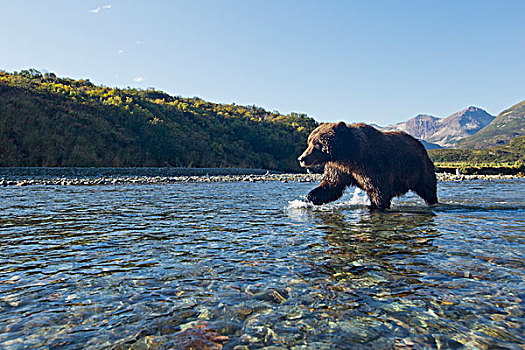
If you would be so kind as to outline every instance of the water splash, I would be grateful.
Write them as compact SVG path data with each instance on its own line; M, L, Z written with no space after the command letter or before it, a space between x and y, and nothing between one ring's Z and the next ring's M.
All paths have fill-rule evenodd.
M354 205L369 206L371 203L369 198L366 192L358 188L355 188L351 198L348 202L348 204Z
M353 188L353 192L348 193L343 196L343 201L316 206L311 203L304 200L294 200L288 202L287 210L304 210L314 208L320 210L328 210L336 208L359 207L368 206L371 204L367 194L362 190L358 188Z
M288 202L288 207L287 205L286 209L290 210L303 209L307 209L312 208L315 206L310 202L308 202L304 200L294 200Z

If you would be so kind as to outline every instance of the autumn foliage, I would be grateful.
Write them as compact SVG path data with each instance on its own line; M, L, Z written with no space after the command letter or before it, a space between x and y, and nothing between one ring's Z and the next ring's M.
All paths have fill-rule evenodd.
M232 167L261 168L279 170L298 170L296 158L301 152L308 135L317 125L316 121L303 114L292 113L288 115L267 111L259 107L211 103L198 98L183 98L152 89L143 90L131 88L124 89L96 86L88 80L76 80L58 77L52 73L44 73L32 69L13 73L0 72L0 166L168 166L191 167Z

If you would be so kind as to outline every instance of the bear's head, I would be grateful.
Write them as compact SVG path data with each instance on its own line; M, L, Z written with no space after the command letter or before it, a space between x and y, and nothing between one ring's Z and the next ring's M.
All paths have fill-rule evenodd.
M347 124L343 122L337 123L322 123L309 135L308 142L308 147L298 159L302 167L320 166L330 161L336 161L346 153L345 144L347 148L351 145L353 139L351 129Z

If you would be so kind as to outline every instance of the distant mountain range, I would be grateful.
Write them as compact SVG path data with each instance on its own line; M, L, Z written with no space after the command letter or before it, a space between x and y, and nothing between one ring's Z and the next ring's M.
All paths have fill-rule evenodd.
M471 106L442 119L434 116L422 114L403 122L382 128L384 130L401 130L425 142L425 146L429 149L443 147L453 147L460 140L471 135L473 135L489 125L495 118L484 110L476 107Z
M482 109L472 106L442 119L434 116L422 114L403 122L385 127L375 126L384 131L401 130L421 140L427 149L446 148L489 148L507 144L512 140L525 134L525 100L500 113L496 118Z
M525 101L523 101L502 112L487 126L475 134L460 140L457 142L456 147L461 148L487 148L492 146L505 144L517 137L525 135Z

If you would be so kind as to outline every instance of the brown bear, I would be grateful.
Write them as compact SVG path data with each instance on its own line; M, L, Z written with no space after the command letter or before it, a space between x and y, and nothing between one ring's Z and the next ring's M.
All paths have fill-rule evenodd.
M436 191L436 177L433 164L421 142L404 132L399 131L389 132L382 132L372 127L362 123L349 125L343 122L337 123L323 123L319 126L309 135L307 148L298 159L302 167L325 165L323 179L319 186L310 192L307 196L307 200L315 205L319 205L336 200L342 196L343 192L347 186L355 186L367 192L371 202L370 208L382 210L389 208L393 197L402 195L412 190L425 200L427 206L438 203Z

